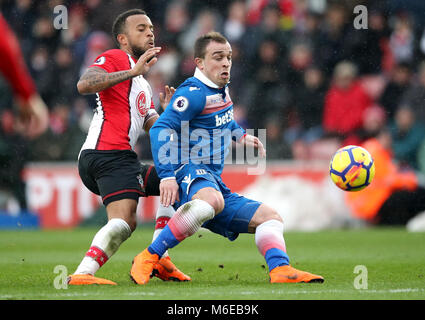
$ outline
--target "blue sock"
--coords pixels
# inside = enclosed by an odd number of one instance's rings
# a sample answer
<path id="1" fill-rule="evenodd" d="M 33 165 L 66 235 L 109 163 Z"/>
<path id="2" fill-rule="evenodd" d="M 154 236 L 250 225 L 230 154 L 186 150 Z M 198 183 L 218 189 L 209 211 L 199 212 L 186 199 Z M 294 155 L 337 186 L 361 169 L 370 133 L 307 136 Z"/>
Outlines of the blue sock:
<path id="1" fill-rule="evenodd" d="M 168 225 L 160 232 L 158 236 L 151 244 L 148 248 L 148 251 L 152 254 L 156 254 L 160 257 L 165 253 L 167 249 L 172 248 L 178 244 L 179 242 L 175 237 L 171 231 Z"/>
<path id="2" fill-rule="evenodd" d="M 264 256 L 269 269 L 269 271 L 279 266 L 285 265 L 289 265 L 289 257 L 283 250 L 275 248 L 270 248 L 272 249 L 267 250 Z"/>

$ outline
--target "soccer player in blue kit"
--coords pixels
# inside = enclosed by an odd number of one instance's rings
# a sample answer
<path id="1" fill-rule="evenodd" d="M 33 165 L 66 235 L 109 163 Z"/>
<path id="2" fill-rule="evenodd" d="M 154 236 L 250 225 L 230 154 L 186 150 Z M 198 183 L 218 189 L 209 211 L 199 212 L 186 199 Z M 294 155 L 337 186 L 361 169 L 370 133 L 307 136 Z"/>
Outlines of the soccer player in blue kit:
<path id="1" fill-rule="evenodd" d="M 186 238 L 194 234 L 201 226 L 234 241 L 240 233 L 255 233 L 255 242 L 259 251 L 264 257 L 269 268 L 270 282 L 274 283 L 299 282 L 324 282 L 323 277 L 295 269 L 290 265 L 283 236 L 283 222 L 281 216 L 273 209 L 265 204 L 244 197 L 232 192 L 221 180 L 225 157 L 232 139 L 248 147 L 257 148 L 260 156 L 265 157 L 265 150 L 261 142 L 257 137 L 248 134 L 233 120 L 233 104 L 229 94 L 228 86 L 232 61 L 232 49 L 226 38 L 217 32 L 210 32 L 198 38 L 195 43 L 194 52 L 196 67 L 195 74 L 179 86 L 166 109 L 150 130 L 150 136 L 154 161 L 160 180 L 160 203 L 167 207 L 171 205 L 178 209 L 152 244 L 134 258 L 130 274 L 136 284 L 145 284 L 149 281 L 155 264 L 167 249 L 174 247 Z"/>

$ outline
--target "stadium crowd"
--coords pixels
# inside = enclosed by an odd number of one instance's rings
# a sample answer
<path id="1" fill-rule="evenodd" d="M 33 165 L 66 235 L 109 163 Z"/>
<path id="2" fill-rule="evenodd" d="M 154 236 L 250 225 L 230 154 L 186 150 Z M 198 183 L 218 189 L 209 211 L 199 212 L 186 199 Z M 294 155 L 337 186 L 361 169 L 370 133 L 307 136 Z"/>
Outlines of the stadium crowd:
<path id="1" fill-rule="evenodd" d="M 114 17 L 120 12 L 137 7 L 147 11 L 155 27 L 156 43 L 162 50 L 158 62 L 146 77 L 154 90 L 155 104 L 159 109 L 158 95 L 166 84 L 176 87 L 187 77 L 193 74 L 194 66 L 191 49 L 197 36 L 212 30 L 220 31 L 230 40 L 233 51 L 233 64 L 230 91 L 234 101 L 234 115 L 243 128 L 267 128 L 267 159 L 328 159 L 337 146 L 344 144 L 358 144 L 385 128 L 391 133 L 393 156 L 401 165 L 425 172 L 425 61 L 425 3 L 418 1 L 384 0 L 378 1 L 342 0 L 217 0 L 213 1 L 191 0 L 119 1 L 99 0 L 57 1 L 4 0 L 1 4 L 1 12 L 17 35 L 29 69 L 41 96 L 49 107 L 50 123 L 48 131 L 37 139 L 27 142 L 13 130 L 13 102 L 7 83 L 0 77 L 0 108 L 2 123 L 0 131 L 0 144 L 3 164 L 2 169 L 11 170 L 3 163 L 24 161 L 75 161 L 86 134 L 95 104 L 95 96 L 80 96 L 75 86 L 81 74 L 97 55 L 114 46 L 110 33 Z M 54 29 L 54 7 L 62 4 L 68 9 L 67 29 Z M 352 9 L 357 5 L 365 5 L 368 11 L 367 28 L 358 30 L 353 23 L 356 16 Z M 137 151 L 141 159 L 151 159 L 149 139 L 145 136 L 141 138 Z"/>

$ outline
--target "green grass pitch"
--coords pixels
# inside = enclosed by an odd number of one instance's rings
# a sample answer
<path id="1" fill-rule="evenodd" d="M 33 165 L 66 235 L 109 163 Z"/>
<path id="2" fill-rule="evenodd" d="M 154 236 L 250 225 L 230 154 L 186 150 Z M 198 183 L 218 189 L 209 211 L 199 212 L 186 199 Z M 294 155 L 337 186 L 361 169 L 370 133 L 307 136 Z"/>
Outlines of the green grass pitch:
<path id="1" fill-rule="evenodd" d="M 325 284 L 269 284 L 266 264 L 255 245 L 253 235 L 241 235 L 233 242 L 205 230 L 199 232 L 169 252 L 178 267 L 193 278 L 189 283 L 164 282 L 154 277 L 146 286 L 138 286 L 131 282 L 128 275 L 132 258 L 150 243 L 153 229 L 152 225 L 139 227 L 120 249 L 96 275 L 118 282 L 118 286 L 84 286 L 56 289 L 54 285 L 55 278 L 61 275 L 53 272 L 57 265 L 64 265 L 72 274 L 88 247 L 97 229 L 83 228 L 61 231 L 0 231 L 0 300 L 29 299 L 33 300 L 90 299 L 199 300 L 297 300 L 327 299 L 421 300 L 425 299 L 425 233 L 409 233 L 400 228 L 388 228 L 310 232 L 286 232 L 285 237 L 288 253 L 294 267 L 324 276 Z M 365 272 L 354 273 L 357 265 L 366 266 L 367 278 Z M 355 289 L 355 283 L 367 285 L 367 289 Z M 362 281 L 355 278 L 359 276 L 363 276 Z"/>

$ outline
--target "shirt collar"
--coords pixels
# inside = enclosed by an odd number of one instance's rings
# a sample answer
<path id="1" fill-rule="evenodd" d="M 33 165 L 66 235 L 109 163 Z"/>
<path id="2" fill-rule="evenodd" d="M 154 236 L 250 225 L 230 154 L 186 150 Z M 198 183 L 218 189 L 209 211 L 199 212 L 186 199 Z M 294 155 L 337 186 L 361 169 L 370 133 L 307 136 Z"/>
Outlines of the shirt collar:
<path id="1" fill-rule="evenodd" d="M 201 81 L 203 83 L 208 86 L 216 89 L 220 89 L 218 85 L 217 85 L 212 81 L 198 68 L 195 69 L 194 77 Z"/>

